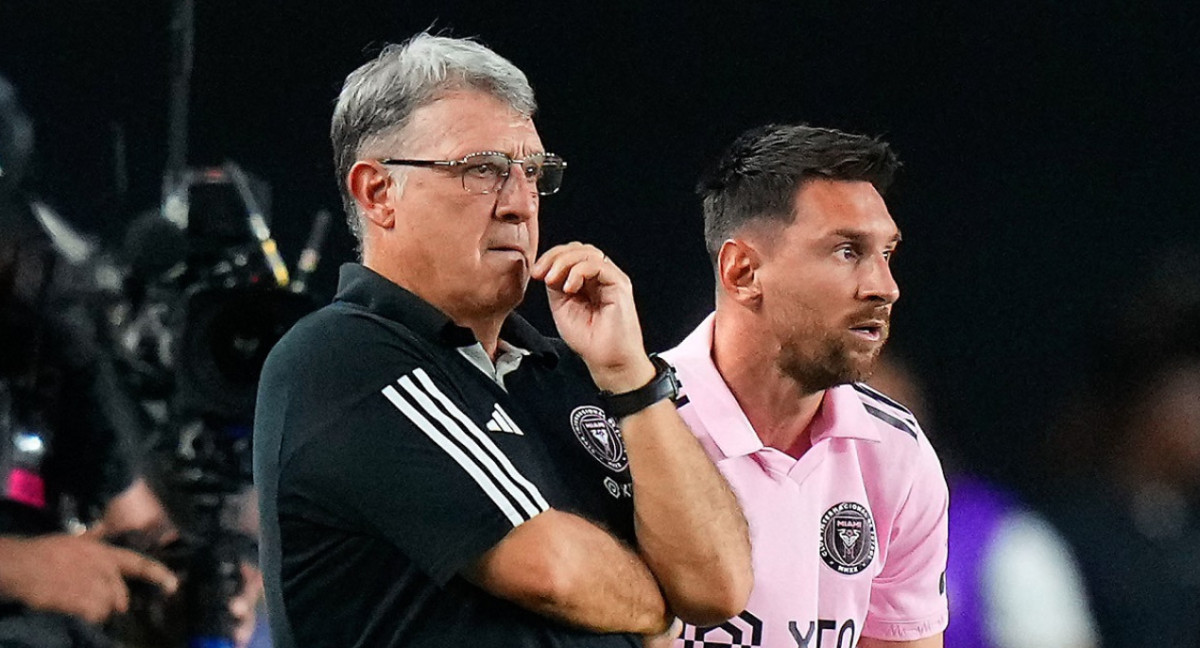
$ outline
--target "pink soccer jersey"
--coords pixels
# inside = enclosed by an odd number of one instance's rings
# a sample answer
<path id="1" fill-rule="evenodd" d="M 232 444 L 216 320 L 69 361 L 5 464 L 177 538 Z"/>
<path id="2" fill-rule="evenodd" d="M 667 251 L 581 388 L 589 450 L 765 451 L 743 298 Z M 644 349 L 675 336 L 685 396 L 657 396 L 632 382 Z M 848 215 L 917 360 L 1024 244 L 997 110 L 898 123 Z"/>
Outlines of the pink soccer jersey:
<path id="1" fill-rule="evenodd" d="M 949 620 L 945 590 L 948 491 L 937 456 L 910 412 L 874 389 L 858 384 L 829 389 L 811 426 L 812 446 L 799 460 L 763 445 L 711 360 L 712 315 L 675 349 L 663 354 L 676 368 L 684 389 L 678 410 L 737 494 L 750 526 L 755 584 L 745 612 L 721 626 L 709 628 L 686 626 L 676 648 L 853 648 L 862 635 L 892 641 L 914 640 L 943 632 Z"/>

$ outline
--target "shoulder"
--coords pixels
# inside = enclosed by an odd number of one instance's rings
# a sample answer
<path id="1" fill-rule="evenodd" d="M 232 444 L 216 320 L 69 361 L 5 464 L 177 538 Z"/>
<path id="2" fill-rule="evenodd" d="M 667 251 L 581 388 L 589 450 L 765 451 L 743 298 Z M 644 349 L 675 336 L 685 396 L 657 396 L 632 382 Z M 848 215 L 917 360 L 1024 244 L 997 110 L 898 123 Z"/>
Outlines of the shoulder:
<path id="1" fill-rule="evenodd" d="M 864 467 L 864 471 L 878 477 L 876 485 L 890 485 L 885 489 L 898 495 L 915 488 L 932 496 L 936 494 L 944 495 L 947 489 L 940 460 L 914 413 L 901 403 L 873 387 L 860 383 L 855 383 L 841 388 L 852 393 L 865 413 L 864 420 L 869 421 L 878 442 L 860 444 L 860 461 L 870 465 Z M 892 490 L 897 484 L 909 484 L 909 489 Z"/>
<path id="2" fill-rule="evenodd" d="M 924 434 L 914 414 L 907 407 L 880 391 L 864 383 L 854 383 L 849 385 L 867 413 L 877 421 L 876 427 L 889 428 L 882 431 L 888 434 L 898 431 L 903 433 L 915 441 L 919 442 L 924 438 Z"/>
<path id="3" fill-rule="evenodd" d="M 344 303 L 335 303 L 326 306 L 300 319 L 279 341 L 271 351 L 268 363 L 288 362 L 302 365 L 331 362 L 350 363 L 357 360 L 377 362 L 384 359 L 373 354 L 383 352 L 388 356 L 420 356 L 429 345 L 401 324 Z"/>
<path id="4" fill-rule="evenodd" d="M 336 394 L 349 398 L 358 398 L 370 392 L 377 392 L 404 375 L 423 368 L 433 375 L 441 375 L 443 360 L 437 356 L 432 344 L 400 324 L 346 304 L 334 303 L 303 318 L 285 334 L 271 350 L 264 365 L 260 383 L 260 401 L 266 396 L 286 397 L 289 401 L 299 397 L 319 397 L 327 402 Z"/>
<path id="5" fill-rule="evenodd" d="M 927 468 L 931 463 L 941 474 L 940 463 L 935 450 L 914 413 L 900 402 L 875 388 L 863 383 L 854 383 L 849 386 L 872 422 L 888 455 L 893 456 L 905 457 L 907 461 L 917 461 L 915 468 Z"/>

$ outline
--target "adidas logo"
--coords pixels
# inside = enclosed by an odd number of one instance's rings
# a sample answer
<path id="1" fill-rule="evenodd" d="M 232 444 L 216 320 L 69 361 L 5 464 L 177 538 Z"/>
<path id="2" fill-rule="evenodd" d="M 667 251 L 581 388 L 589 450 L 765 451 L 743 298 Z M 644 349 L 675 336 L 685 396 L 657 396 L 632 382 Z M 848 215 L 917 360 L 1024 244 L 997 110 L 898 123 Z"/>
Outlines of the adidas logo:
<path id="1" fill-rule="evenodd" d="M 524 434 L 517 425 L 497 403 L 490 419 L 485 426 L 489 431 L 513 434 L 523 436 Z"/>

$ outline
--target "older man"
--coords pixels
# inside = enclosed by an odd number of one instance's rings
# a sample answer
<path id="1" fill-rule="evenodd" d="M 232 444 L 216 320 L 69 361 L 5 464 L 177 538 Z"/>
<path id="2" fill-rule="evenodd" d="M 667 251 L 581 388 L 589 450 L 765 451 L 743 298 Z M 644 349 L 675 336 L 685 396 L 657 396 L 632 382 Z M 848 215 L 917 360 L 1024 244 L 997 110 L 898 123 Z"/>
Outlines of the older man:
<path id="1" fill-rule="evenodd" d="M 527 80 L 512 64 L 477 43 L 421 34 L 401 46 L 392 46 L 348 77 L 335 110 L 332 137 L 349 219 L 362 244 L 362 263 L 344 266 L 335 302 L 302 321 L 275 347 L 262 374 L 255 428 L 255 472 L 262 499 L 263 564 L 275 641 L 283 646 L 630 646 L 666 630 L 673 615 L 694 623 L 716 623 L 742 610 L 750 585 L 748 538 L 736 500 L 666 398 L 673 392 L 673 373 L 645 353 L 628 277 L 594 247 L 575 243 L 550 249 L 537 261 L 539 200 L 557 191 L 566 163 L 543 147 L 531 118 L 535 105 Z M 545 282 L 561 341 L 544 338 L 514 312 L 531 277 Z"/>
<path id="2" fill-rule="evenodd" d="M 891 311 L 900 293 L 888 266 L 901 237 L 882 197 L 899 162 L 884 142 L 829 129 L 787 125 L 757 128 L 740 136 L 699 189 L 704 201 L 705 236 L 717 279 L 716 311 L 668 355 L 677 365 L 687 401 L 679 410 L 742 500 L 754 542 L 755 585 L 746 611 L 720 628 L 686 627 L 681 646 L 750 645 L 774 648 L 937 647 L 948 619 L 945 592 L 947 488 L 937 458 L 911 413 L 893 400 L 864 385 L 888 336 Z"/>

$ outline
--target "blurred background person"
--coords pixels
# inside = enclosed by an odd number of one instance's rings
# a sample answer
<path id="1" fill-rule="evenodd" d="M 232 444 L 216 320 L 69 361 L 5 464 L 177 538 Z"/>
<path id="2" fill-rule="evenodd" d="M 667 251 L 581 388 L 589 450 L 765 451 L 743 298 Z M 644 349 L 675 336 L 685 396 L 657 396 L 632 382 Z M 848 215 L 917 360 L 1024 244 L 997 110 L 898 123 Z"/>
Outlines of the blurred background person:
<path id="1" fill-rule="evenodd" d="M 158 593 L 174 594 L 181 580 L 162 563 L 146 555 L 172 555 L 182 536 L 145 476 L 155 471 L 146 444 L 149 434 L 135 394 L 119 375 L 113 352 L 117 345 L 107 319 L 108 309 L 123 298 L 122 273 L 100 249 L 27 189 L 34 155 L 34 129 L 12 86 L 0 76 L 0 490 L 0 645 L 36 648 L 111 646 L 116 636 L 120 646 L 160 645 L 138 626 L 148 620 L 120 616 L 134 607 L 176 605 Z M 246 646 L 255 630 L 255 604 L 262 590 L 257 568 L 241 565 L 241 590 L 227 602 L 235 624 L 233 645 Z M 257 646 L 269 645 L 264 629 L 255 638 Z M 157 586 L 138 589 L 136 580 Z"/>
<path id="2" fill-rule="evenodd" d="M 1046 509 L 1076 552 L 1092 597 L 1103 643 L 1108 646 L 1200 646 L 1200 443 L 1200 256 L 1194 250 L 1171 253 L 1122 299 L 1114 300 L 1115 322 L 1103 331 L 1089 371 L 1049 437 L 1048 456 L 1056 487 L 1047 490 Z"/>
<path id="3" fill-rule="evenodd" d="M 925 385 L 909 364 L 893 351 L 885 351 L 869 384 L 908 406 L 926 430 L 943 461 L 950 491 L 949 524 L 949 550 L 946 581 L 951 620 L 944 636 L 947 648 L 1093 648 L 1099 644 L 1080 573 L 1067 545 L 1044 518 L 1023 503 L 1012 490 L 963 470 L 954 449 L 969 439 L 962 435 L 943 435 L 930 408 Z"/>
<path id="4" fill-rule="evenodd" d="M 21 186 L 32 155 L 33 130 L 10 85 L 0 77 L 0 489 L 0 645 L 36 647 L 110 645 L 96 625 L 129 608 L 129 580 L 151 581 L 169 594 L 177 587 L 177 578 L 163 565 L 131 550 L 111 546 L 103 534 L 160 533 L 165 517 L 142 482 L 136 481 L 128 443 L 122 438 L 114 412 L 113 374 L 82 293 L 81 266 L 90 252 L 87 244 L 46 207 L 29 199 Z M 107 522 L 88 532 L 79 534 L 85 524 L 98 521 L 107 513 Z"/>

